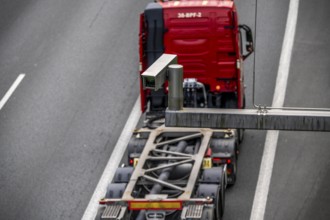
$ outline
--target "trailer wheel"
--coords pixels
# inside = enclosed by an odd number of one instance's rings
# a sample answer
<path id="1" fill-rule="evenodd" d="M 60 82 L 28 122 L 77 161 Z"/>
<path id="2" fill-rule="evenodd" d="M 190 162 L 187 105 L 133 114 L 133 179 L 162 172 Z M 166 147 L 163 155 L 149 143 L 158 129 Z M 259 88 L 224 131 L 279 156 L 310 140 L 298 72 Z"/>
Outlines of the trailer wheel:
<path id="1" fill-rule="evenodd" d="M 134 153 L 141 154 L 147 141 L 147 139 L 143 138 L 138 138 L 134 136 L 130 139 L 130 140 L 127 147 L 128 149 L 128 153 L 131 154 L 129 153 Z"/>
<path id="2" fill-rule="evenodd" d="M 237 129 L 238 137 L 238 142 L 240 145 L 243 141 L 244 137 L 244 133 L 245 129 Z"/>
<path id="3" fill-rule="evenodd" d="M 110 183 L 107 188 L 106 198 L 121 198 L 126 188 L 127 183 Z"/>
<path id="4" fill-rule="evenodd" d="M 239 138 L 240 140 L 240 133 L 239 135 L 240 131 L 239 130 L 241 129 L 233 129 L 235 141 L 235 149 L 236 147 L 235 151 L 237 155 L 239 152 L 238 147 L 240 142 Z"/>
<path id="5" fill-rule="evenodd" d="M 216 220 L 221 220 L 224 214 L 225 206 L 225 180 L 223 177 L 219 186 L 219 193 L 217 199 L 218 197 L 218 200 L 216 204 L 217 208 L 215 210 L 217 211 L 216 216 Z"/>
<path id="6" fill-rule="evenodd" d="M 225 153 L 236 154 L 237 147 L 237 143 L 235 138 L 225 139 L 216 138 L 212 138 L 210 142 L 210 146 L 212 150 L 212 153 Z"/>
<path id="7" fill-rule="evenodd" d="M 213 218 L 215 220 L 221 220 L 224 213 L 225 205 L 225 196 L 224 183 L 224 179 L 223 177 L 220 184 L 200 184 L 197 191 L 197 197 L 202 198 L 210 197 L 214 198 Z M 206 212 L 209 213 L 209 211 Z"/>
<path id="8" fill-rule="evenodd" d="M 117 168 L 112 182 L 115 183 L 127 183 L 129 182 L 134 169 L 133 167 L 121 167 Z"/>
<path id="9" fill-rule="evenodd" d="M 106 196 L 104 197 L 109 198 L 121 198 L 126 188 L 127 183 L 110 183 L 107 188 Z M 102 207 L 99 207 L 97 214 L 95 218 L 95 220 L 101 220 L 102 215 L 105 209 L 105 206 L 100 206 Z"/>
<path id="10" fill-rule="evenodd" d="M 237 155 L 234 155 L 232 161 L 231 165 L 232 167 L 232 173 L 230 175 L 231 181 L 229 182 L 228 183 L 229 186 L 231 186 L 235 185 L 237 177 Z"/>
<path id="11" fill-rule="evenodd" d="M 130 157 L 131 158 L 138 158 L 142 152 L 146 144 L 147 140 L 148 139 L 142 138 L 136 138 L 135 136 L 131 137 L 131 138 L 127 147 L 128 163 L 129 164 Z"/>

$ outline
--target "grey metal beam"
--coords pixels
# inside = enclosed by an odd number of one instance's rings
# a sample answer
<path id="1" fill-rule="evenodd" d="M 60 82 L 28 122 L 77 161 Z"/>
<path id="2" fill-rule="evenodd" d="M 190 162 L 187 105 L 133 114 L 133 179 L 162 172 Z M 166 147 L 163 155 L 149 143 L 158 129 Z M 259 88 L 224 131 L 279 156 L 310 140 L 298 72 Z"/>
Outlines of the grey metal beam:
<path id="1" fill-rule="evenodd" d="M 181 111 L 176 111 L 166 110 L 165 125 L 168 127 L 188 127 L 211 128 L 241 128 L 246 129 L 269 130 L 310 131 L 330 131 L 330 111 L 316 111 L 294 110 L 278 110 L 274 109 L 270 110 L 264 110 L 260 111 L 256 109 L 227 109 L 185 108 Z"/>
<path id="2" fill-rule="evenodd" d="M 169 188 L 181 191 L 185 191 L 185 189 L 183 188 L 170 183 L 157 179 L 147 175 L 144 175 L 143 177 L 148 180 L 153 182 L 158 183 Z"/>

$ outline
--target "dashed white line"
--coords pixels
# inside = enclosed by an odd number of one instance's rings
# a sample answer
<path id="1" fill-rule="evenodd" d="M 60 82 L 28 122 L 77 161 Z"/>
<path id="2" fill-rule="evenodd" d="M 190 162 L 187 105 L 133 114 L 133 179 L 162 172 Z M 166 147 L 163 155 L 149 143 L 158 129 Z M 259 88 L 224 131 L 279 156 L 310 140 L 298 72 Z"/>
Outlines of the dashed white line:
<path id="1" fill-rule="evenodd" d="M 272 174 L 278 139 L 279 131 L 268 131 L 266 137 L 262 159 L 260 167 L 259 176 L 255 194 L 254 199 L 253 205 L 251 213 L 250 220 L 263 220 L 264 218 L 267 201 L 269 190 L 270 182 Z M 279 66 L 276 83 L 272 106 L 275 107 L 283 107 L 285 97 L 290 66 L 291 60 L 292 51 L 298 15 L 299 4 L 299 0 L 290 0 L 289 10 L 288 13 L 286 26 Z"/>
<path id="2" fill-rule="evenodd" d="M 23 73 L 19 75 L 10 88 L 1 100 L 0 103 L 0 110 L 2 109 L 11 96 L 19 85 L 24 78 L 25 77 L 25 73 L 24 75 Z"/>
<path id="3" fill-rule="evenodd" d="M 136 127 L 139 120 L 141 116 L 140 101 L 140 96 L 136 101 L 134 106 L 118 140 L 109 160 L 100 179 L 98 184 L 88 205 L 82 218 L 82 220 L 91 220 L 95 218 L 99 206 L 98 201 L 105 196 L 106 192 L 107 186 L 112 180 L 115 172 L 126 150 L 126 148 L 134 130 Z"/>

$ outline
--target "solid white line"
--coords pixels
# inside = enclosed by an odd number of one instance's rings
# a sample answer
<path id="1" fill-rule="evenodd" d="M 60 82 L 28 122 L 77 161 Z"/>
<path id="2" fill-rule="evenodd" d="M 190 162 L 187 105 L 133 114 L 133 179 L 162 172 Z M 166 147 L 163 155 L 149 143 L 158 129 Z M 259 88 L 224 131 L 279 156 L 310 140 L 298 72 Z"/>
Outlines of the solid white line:
<path id="1" fill-rule="evenodd" d="M 23 74 L 20 74 L 10 88 L 0 102 L 0 110 L 2 109 L 13 93 L 19 85 L 25 76 L 25 74 L 21 73 Z"/>
<path id="2" fill-rule="evenodd" d="M 267 201 L 269 190 L 270 182 L 272 174 L 278 139 L 279 131 L 268 131 L 266 137 L 263 155 L 260 167 L 259 176 L 255 194 L 254 199 L 253 205 L 251 213 L 250 220 L 263 220 L 264 218 Z M 293 46 L 297 20 L 298 16 L 299 0 L 290 0 L 290 2 L 287 20 L 285 33 L 283 43 L 276 83 L 272 106 L 275 107 L 283 107 L 286 91 L 290 67 L 292 51 Z"/>
<path id="3" fill-rule="evenodd" d="M 100 179 L 98 184 L 88 205 L 82 218 L 82 220 L 90 220 L 95 218 L 99 205 L 99 200 L 105 196 L 106 192 L 107 186 L 112 180 L 115 172 L 126 150 L 126 148 L 134 130 L 136 127 L 139 120 L 141 116 L 140 101 L 140 96 L 136 101 L 134 106 L 118 140 L 109 160 Z"/>

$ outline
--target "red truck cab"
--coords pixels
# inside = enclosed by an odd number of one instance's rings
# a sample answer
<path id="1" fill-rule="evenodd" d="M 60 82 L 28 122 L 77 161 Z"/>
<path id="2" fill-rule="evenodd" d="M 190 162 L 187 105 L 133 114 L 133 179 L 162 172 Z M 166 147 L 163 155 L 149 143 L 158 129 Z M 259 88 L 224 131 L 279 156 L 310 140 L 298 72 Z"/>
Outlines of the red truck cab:
<path id="1" fill-rule="evenodd" d="M 153 3 L 149 3 L 141 17 L 140 22 L 139 47 L 140 47 L 140 73 L 144 72 L 150 65 L 160 57 L 163 53 L 174 54 L 178 55 L 178 63 L 183 65 L 184 69 L 184 106 L 189 107 L 230 108 L 244 108 L 244 89 L 243 60 L 252 53 L 253 49 L 252 35 L 249 27 L 245 25 L 238 25 L 238 20 L 235 5 L 233 1 L 223 0 L 183 0 L 179 1 L 158 1 Z M 167 85 L 165 84 L 162 90 L 156 91 L 144 90 L 141 82 L 141 93 L 142 111 L 147 110 L 147 103 L 150 102 L 149 112 L 163 112 L 167 106 Z"/>

